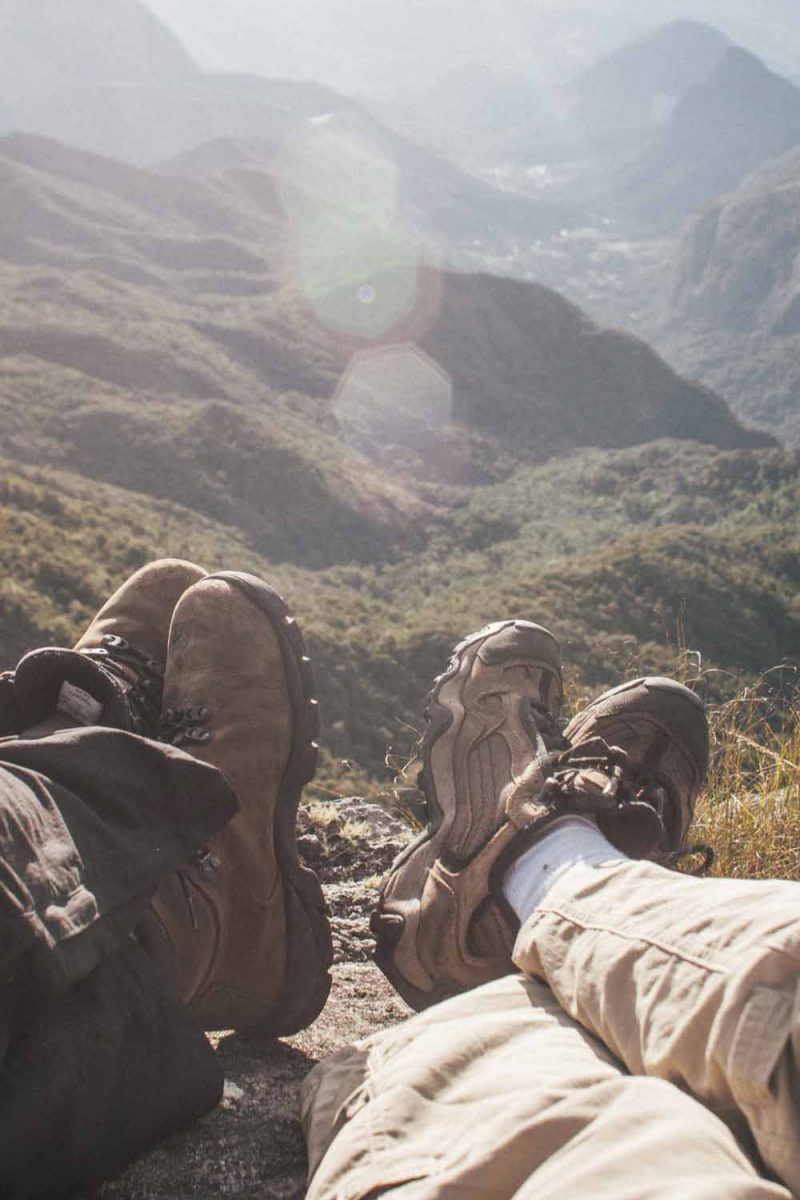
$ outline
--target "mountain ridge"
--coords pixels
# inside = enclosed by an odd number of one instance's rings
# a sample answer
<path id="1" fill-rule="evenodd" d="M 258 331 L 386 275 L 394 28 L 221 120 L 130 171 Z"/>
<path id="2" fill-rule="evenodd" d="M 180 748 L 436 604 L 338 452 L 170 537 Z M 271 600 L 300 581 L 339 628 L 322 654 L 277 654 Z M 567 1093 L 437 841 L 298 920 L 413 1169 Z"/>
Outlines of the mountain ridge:
<path id="1" fill-rule="evenodd" d="M 659 145 L 644 154 L 617 192 L 624 204 L 627 192 L 630 211 L 659 227 L 673 227 L 701 205 L 734 188 L 749 172 L 800 142 L 800 89 L 772 72 L 757 57 L 739 47 L 732 47 L 705 82 L 691 89 L 680 100 L 667 125 Z"/>
<path id="2" fill-rule="evenodd" d="M 800 285 L 794 265 L 800 252 L 800 145 L 748 175 L 735 190 L 706 206 L 689 224 L 675 254 L 673 295 L 654 321 L 653 334 L 672 361 L 693 374 L 700 374 L 724 393 L 745 417 L 776 431 L 787 444 L 800 446 L 800 367 Z"/>
<path id="3" fill-rule="evenodd" d="M 723 445 L 763 446 L 771 439 L 740 427 L 719 398 L 676 377 L 642 342 L 600 329 L 555 291 L 489 276 L 461 276 L 417 261 L 412 276 L 398 276 L 394 260 L 359 258 L 352 272 L 316 273 L 322 292 L 305 287 L 273 180 L 261 172 L 236 171 L 202 180 L 160 175 L 31 138 L 0 142 L 0 395 L 6 451 L 27 462 L 45 461 L 197 509 L 216 520 L 239 521 L 261 553 L 314 564 L 389 557 L 415 544 L 419 524 L 433 518 L 452 487 L 466 487 L 507 475 L 519 458 L 540 461 L 588 441 L 611 447 L 681 434 Z M 284 479 L 291 479 L 291 505 L 270 502 Z M 414 408 L 406 380 L 413 378 L 430 409 Z M 372 313 L 383 305 L 390 325 L 377 339 Z M 399 285 L 412 287 L 410 309 L 393 307 Z M 380 404 L 368 399 L 377 386 Z"/>
<path id="4" fill-rule="evenodd" d="M 599 60 L 571 82 L 568 92 L 572 100 L 572 116 L 585 128 L 596 132 L 635 128 L 668 118 L 671 110 L 691 88 L 705 82 L 732 44 L 729 37 L 712 26 L 698 21 L 676 20 L 663 25 Z"/>
<path id="5" fill-rule="evenodd" d="M 173 174 L 207 174 L 236 167 L 280 171 L 280 162 L 298 141 L 317 142 L 321 159 L 337 151 L 337 175 L 344 174 L 352 163 L 352 173 L 370 168 L 370 158 L 377 168 L 395 176 L 393 184 L 399 214 L 424 236 L 430 236 L 446 257 L 449 250 L 476 239 L 501 244 L 516 238 L 545 237 L 580 222 L 583 214 L 565 205 L 548 202 L 497 188 L 444 159 L 436 152 L 417 144 L 364 114 L 353 111 L 331 113 L 314 121 L 295 137 L 282 144 L 266 138 L 218 139 L 158 165 L 160 170 Z"/>
<path id="6" fill-rule="evenodd" d="M 0 7 L 0 96 L 13 110 L 22 106 L 15 99 L 31 99 L 69 84 L 106 83 L 110 81 L 127 84 L 150 83 L 158 79 L 189 79 L 200 76 L 200 70 L 170 27 L 138 0 L 70 0 L 68 22 L 64 22 L 64 7 L 60 0 L 2 0 Z"/>

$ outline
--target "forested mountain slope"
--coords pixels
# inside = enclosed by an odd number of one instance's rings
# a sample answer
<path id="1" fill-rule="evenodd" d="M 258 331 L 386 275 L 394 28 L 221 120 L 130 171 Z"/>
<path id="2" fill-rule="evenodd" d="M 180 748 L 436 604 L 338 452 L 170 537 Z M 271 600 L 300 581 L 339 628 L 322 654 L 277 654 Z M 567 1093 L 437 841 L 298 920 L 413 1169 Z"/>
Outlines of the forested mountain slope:
<path id="1" fill-rule="evenodd" d="M 166 553 L 190 556 L 212 567 L 239 565 L 271 576 L 307 624 L 320 676 L 330 773 L 342 754 L 379 773 L 387 746 L 406 746 L 427 680 L 461 632 L 508 612 L 550 622 L 565 641 L 573 672 L 602 683 L 633 664 L 663 666 L 680 621 L 698 650 L 727 667 L 756 671 L 793 652 L 798 635 L 796 523 L 798 459 L 741 426 L 713 393 L 682 380 L 637 339 L 601 330 L 558 294 L 538 286 L 438 270 L 390 222 L 371 226 L 345 190 L 327 195 L 262 169 L 239 168 L 193 179 L 145 171 L 34 138 L 0 141 L 0 405 L 3 462 L 0 636 L 6 662 L 41 641 L 69 641 L 112 585 L 148 558 Z M 331 223 L 355 239 L 317 237 Z"/>

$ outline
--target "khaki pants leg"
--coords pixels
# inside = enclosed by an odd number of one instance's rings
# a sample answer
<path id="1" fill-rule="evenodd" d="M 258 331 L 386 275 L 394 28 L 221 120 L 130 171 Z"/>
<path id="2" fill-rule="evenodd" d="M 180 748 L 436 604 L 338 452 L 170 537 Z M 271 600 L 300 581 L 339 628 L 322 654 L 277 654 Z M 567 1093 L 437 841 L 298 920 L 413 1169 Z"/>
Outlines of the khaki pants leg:
<path id="1" fill-rule="evenodd" d="M 583 870 L 578 879 L 562 879 L 520 931 L 513 958 L 528 975 L 544 978 L 566 1012 L 595 1035 L 633 1072 L 676 1083 L 720 1116 L 744 1139 L 750 1131 L 764 1161 L 795 1193 L 800 1193 L 800 885 L 791 883 L 693 879 L 642 861 Z"/>
<path id="2" fill-rule="evenodd" d="M 641 1200 L 791 1200 L 784 1188 L 761 1179 L 725 1124 L 671 1083 L 629 1075 L 601 1044 L 563 1013 L 551 992 L 540 983 L 519 976 L 505 978 L 426 1011 L 323 1062 L 309 1076 L 303 1088 L 303 1117 L 313 1176 L 307 1200 L 365 1200 L 384 1195 L 404 1200 Z"/>

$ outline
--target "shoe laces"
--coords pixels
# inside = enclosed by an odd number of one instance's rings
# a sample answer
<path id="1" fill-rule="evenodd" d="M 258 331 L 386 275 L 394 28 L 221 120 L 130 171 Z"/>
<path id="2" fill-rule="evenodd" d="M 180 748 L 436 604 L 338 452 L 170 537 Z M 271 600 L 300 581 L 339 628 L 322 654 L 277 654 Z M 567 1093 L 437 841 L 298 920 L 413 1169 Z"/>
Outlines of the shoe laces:
<path id="1" fill-rule="evenodd" d="M 677 805 L 677 801 L 671 799 L 669 791 L 646 765 L 626 763 L 623 773 L 626 788 L 635 801 L 646 803 L 655 810 L 665 828 L 667 828 L 666 814 L 670 805 Z M 702 860 L 693 870 L 684 872 L 696 876 L 705 876 L 710 872 L 716 860 L 716 852 L 709 843 L 699 842 L 683 848 L 662 851 L 654 854 L 651 860 L 669 869 L 677 870 L 684 861 L 702 856 Z"/>
<path id="2" fill-rule="evenodd" d="M 583 800 L 590 804 L 592 811 L 608 811 L 642 799 L 641 793 L 634 793 L 626 776 L 627 755 L 621 748 L 611 746 L 598 736 L 584 742 L 575 744 L 552 754 L 550 759 L 551 771 L 542 788 L 542 799 L 556 806 Z"/>
<path id="3" fill-rule="evenodd" d="M 211 719 L 212 711 L 208 705 L 194 705 L 190 706 L 164 709 L 159 718 L 157 728 L 158 740 L 177 746 L 185 743 L 196 744 L 207 744 L 213 737 L 211 730 L 202 727 Z"/>
<path id="4" fill-rule="evenodd" d="M 132 731 L 143 736 L 152 736 L 155 732 L 159 721 L 164 675 L 163 665 L 132 646 L 127 640 L 117 635 L 107 634 L 102 639 L 101 646 L 81 651 L 118 684 L 122 685 L 129 711 Z"/>
<path id="5" fill-rule="evenodd" d="M 670 802 L 669 793 L 648 768 L 630 764 L 626 752 L 618 747 L 611 746 L 598 736 L 570 746 L 561 753 L 551 756 L 553 774 L 546 780 L 541 797 L 553 806 L 596 813 L 610 813 L 646 806 L 654 812 L 662 831 L 662 841 L 666 835 L 665 813 Z M 687 847 L 653 852 L 650 856 L 651 860 L 669 869 L 676 869 L 686 860 L 702 855 L 702 862 L 689 874 L 705 876 L 711 869 L 716 858 L 714 849 L 706 843 L 698 843 Z"/>

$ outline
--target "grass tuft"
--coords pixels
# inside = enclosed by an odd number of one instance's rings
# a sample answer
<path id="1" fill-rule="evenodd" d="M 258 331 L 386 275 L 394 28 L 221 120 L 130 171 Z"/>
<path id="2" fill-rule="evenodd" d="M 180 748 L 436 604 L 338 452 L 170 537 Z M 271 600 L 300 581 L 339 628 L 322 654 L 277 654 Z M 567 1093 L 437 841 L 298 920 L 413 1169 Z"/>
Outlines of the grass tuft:
<path id="1" fill-rule="evenodd" d="M 800 880 L 800 697 L 783 706 L 754 687 L 745 689 L 736 697 L 710 713 L 713 743 L 712 761 L 707 786 L 699 802 L 692 836 L 711 843 L 717 853 L 714 875 L 736 878 L 780 878 Z"/>

